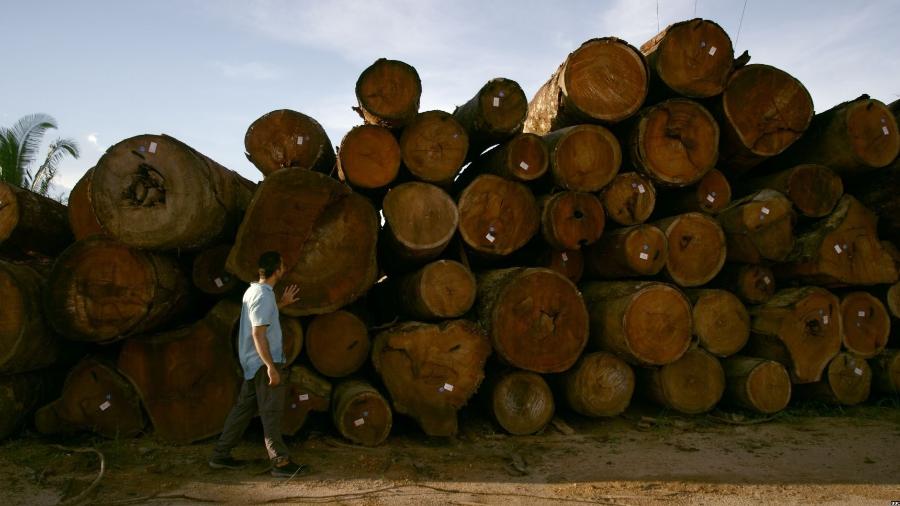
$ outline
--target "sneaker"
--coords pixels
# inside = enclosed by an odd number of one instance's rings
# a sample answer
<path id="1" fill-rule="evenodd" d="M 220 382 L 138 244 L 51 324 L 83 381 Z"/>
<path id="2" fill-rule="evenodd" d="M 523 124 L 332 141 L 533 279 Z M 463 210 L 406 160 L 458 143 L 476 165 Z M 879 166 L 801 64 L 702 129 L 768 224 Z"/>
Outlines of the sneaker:
<path id="1" fill-rule="evenodd" d="M 244 465 L 244 463 L 233 458 L 229 456 L 230 457 L 213 457 L 208 460 L 208 464 L 210 468 L 215 469 L 241 469 Z"/>
<path id="2" fill-rule="evenodd" d="M 287 464 L 280 466 L 273 466 L 270 474 L 274 477 L 285 478 L 291 478 L 305 471 L 307 466 L 304 464 L 298 464 L 289 461 Z"/>

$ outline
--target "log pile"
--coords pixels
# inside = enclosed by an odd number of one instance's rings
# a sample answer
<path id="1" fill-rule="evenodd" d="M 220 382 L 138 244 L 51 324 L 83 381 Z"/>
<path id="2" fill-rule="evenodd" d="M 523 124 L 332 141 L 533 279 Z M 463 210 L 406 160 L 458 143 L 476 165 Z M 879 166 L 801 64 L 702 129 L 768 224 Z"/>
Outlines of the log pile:
<path id="1" fill-rule="evenodd" d="M 341 436 L 359 445 L 380 445 L 390 434 L 397 417 L 407 417 L 429 436 L 456 435 L 460 409 L 481 409 L 503 430 L 515 435 L 539 433 L 562 410 L 587 417 L 617 417 L 639 397 L 682 414 L 706 413 L 718 405 L 771 416 L 798 398 L 848 405 L 900 392 L 900 283 L 900 175 L 898 109 L 865 95 L 815 115 L 808 90 L 786 70 L 736 59 L 729 35 L 713 21 L 693 19 L 670 26 L 638 48 L 613 36 L 589 40 L 573 51 L 530 99 L 518 82 L 502 76 L 460 94 L 459 108 L 419 111 L 423 84 L 414 66 L 381 58 L 362 71 L 355 89 L 361 123 L 344 135 L 337 150 L 318 121 L 296 110 L 270 111 L 249 125 L 244 141 L 247 157 L 260 171 L 257 185 L 168 135 L 139 135 L 114 144 L 76 185 L 66 206 L 4 183 L 0 190 L 0 438 L 33 421 L 41 434 L 88 430 L 107 437 L 128 437 L 151 430 L 162 439 L 187 444 L 219 433 L 242 380 L 234 349 L 242 292 L 256 277 L 258 255 L 271 249 L 282 253 L 287 273 L 275 291 L 296 283 L 300 299 L 282 310 L 288 387 L 282 431 L 293 436 L 311 419 L 327 420 Z"/>

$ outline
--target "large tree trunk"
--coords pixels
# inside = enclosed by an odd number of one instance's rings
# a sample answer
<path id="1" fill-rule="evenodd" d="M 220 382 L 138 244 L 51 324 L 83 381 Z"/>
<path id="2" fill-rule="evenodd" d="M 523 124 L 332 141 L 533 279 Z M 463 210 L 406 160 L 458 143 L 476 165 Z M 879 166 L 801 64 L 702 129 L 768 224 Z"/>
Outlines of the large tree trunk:
<path id="1" fill-rule="evenodd" d="M 650 399 L 664 406 L 686 414 L 698 414 L 710 411 L 722 398 L 725 388 L 725 373 L 718 359 L 702 349 L 696 348 L 688 350 L 679 360 L 658 368 L 642 369 L 640 373 L 645 392 Z"/>
<path id="2" fill-rule="evenodd" d="M 872 374 L 872 386 L 878 391 L 884 394 L 900 394 L 900 350 L 892 349 L 888 349 L 879 355 L 873 358 L 871 362 Z"/>
<path id="3" fill-rule="evenodd" d="M 49 398 L 57 394 L 59 385 L 55 375 L 44 371 L 10 375 L 0 376 L 0 442 L 20 430 L 30 419 L 35 410 Z"/>
<path id="4" fill-rule="evenodd" d="M 513 435 L 527 435 L 539 432 L 552 420 L 555 410 L 555 404 L 552 391 L 542 376 L 532 372 L 513 370 L 506 370 L 488 378 L 481 390 L 485 391 L 488 408 L 496 421 L 505 431 Z"/>
<path id="5" fill-rule="evenodd" d="M 192 266 L 192 276 L 193 285 L 203 292 L 209 295 L 219 296 L 234 291 L 238 286 L 240 280 L 226 270 L 226 262 L 232 247 L 232 244 L 222 244 L 205 249 L 195 256 Z"/>
<path id="6" fill-rule="evenodd" d="M 866 292 L 853 292 L 842 296 L 841 303 L 842 341 L 846 350 L 861 358 L 871 358 L 882 352 L 887 344 L 891 329 L 890 315 L 879 299 Z"/>
<path id="7" fill-rule="evenodd" d="M 371 343 L 366 325 L 360 318 L 351 312 L 344 310 L 340 310 L 335 312 L 316 316 L 309 324 L 306 333 L 306 354 L 310 361 L 317 371 L 331 378 L 339 378 L 347 376 L 355 372 L 361 368 L 369 357 Z"/>
<path id="8" fill-rule="evenodd" d="M 652 182 L 647 178 L 636 172 L 623 172 L 615 176 L 599 195 L 607 216 L 611 221 L 624 226 L 636 225 L 645 222 L 653 212 L 656 204 L 657 192 Z"/>
<path id="9" fill-rule="evenodd" d="M 106 235 L 99 222 L 93 209 L 91 193 L 91 180 L 94 169 L 90 168 L 78 181 L 70 193 L 67 204 L 68 218 L 70 227 L 75 240 L 81 240 L 94 235 Z"/>
<path id="10" fill-rule="evenodd" d="M 727 385 L 725 397 L 729 402 L 739 407 L 765 414 L 774 414 L 786 408 L 791 398 L 792 390 L 790 377 L 784 366 L 777 362 L 764 359 L 742 356 L 733 356 L 723 360 L 722 365 L 725 372 Z"/>
<path id="11" fill-rule="evenodd" d="M 727 259 L 732 262 L 749 263 L 760 263 L 765 260 L 782 261 L 790 254 L 794 244 L 793 225 L 796 218 L 790 201 L 777 191 L 771 190 L 763 190 L 733 202 L 734 203 L 716 216 L 725 234 L 727 247 Z"/>
<path id="12" fill-rule="evenodd" d="M 99 222 L 109 236 L 132 247 L 160 250 L 175 249 L 198 249 L 220 240 L 228 240 L 232 237 L 253 194 L 254 184 L 175 139 L 164 135 L 141 135 L 121 141 L 109 148 L 94 167 L 90 189 L 92 206 Z"/>
<path id="13" fill-rule="evenodd" d="M 408 124 L 417 114 L 422 90 L 420 77 L 414 67 L 400 61 L 380 58 L 362 72 L 356 83 L 355 92 L 359 106 L 356 110 L 367 124 L 375 124 L 391 129 L 399 129 Z"/>
<path id="14" fill-rule="evenodd" d="M 373 387 L 367 383 L 355 380 L 350 380 L 337 385 L 333 390 L 332 397 L 332 418 L 334 424 L 342 436 L 355 443 L 365 446 L 377 446 L 386 440 L 392 427 L 392 412 L 387 400 Z"/>
<path id="15" fill-rule="evenodd" d="M 591 193 L 568 191 L 563 191 L 542 197 L 538 202 L 541 209 L 541 225 L 543 237 L 550 246 L 559 250 L 575 250 L 593 243 L 602 235 L 605 224 L 605 215 L 603 207 L 599 199 Z"/>
<path id="16" fill-rule="evenodd" d="M 593 282 L 583 285 L 583 295 L 590 314 L 590 339 L 593 348 L 613 352 L 631 364 L 647 366 L 668 364 L 678 360 L 690 346 L 692 325 L 691 307 L 688 298 L 674 286 L 655 282 L 618 281 L 614 282 Z"/>
<path id="17" fill-rule="evenodd" d="M 550 174 L 555 185 L 564 189 L 587 192 L 595 192 L 607 185 L 617 175 L 622 163 L 622 152 L 618 141 L 608 129 L 598 125 L 576 125 L 548 133 L 543 137 L 548 146 Z"/>
<path id="18" fill-rule="evenodd" d="M 616 229 L 607 232 L 594 244 L 585 249 L 585 259 L 586 271 L 590 277 L 603 278 L 624 278 L 657 275 L 665 265 L 668 255 L 668 244 L 665 234 L 656 226 L 643 224 L 631 227 Z"/>
<path id="19" fill-rule="evenodd" d="M 286 399 L 284 413 L 281 426 L 284 435 L 295 435 L 305 423 L 310 412 L 329 412 L 331 404 L 332 385 L 326 380 L 322 378 L 306 367 L 302 366 L 293 366 L 286 383 Z"/>
<path id="20" fill-rule="evenodd" d="M 59 339 L 45 323 L 41 310 L 41 293 L 46 287 L 44 278 L 28 266 L 13 264 L 0 260 L 0 319 L 0 374 L 8 374 L 39 369 L 52 365 L 60 359 L 62 352 Z"/>
<path id="21" fill-rule="evenodd" d="M 582 415 L 590 417 L 607 417 L 616 416 L 625 411 L 631 401 L 635 385 L 635 377 L 632 368 L 624 361 L 611 353 L 603 352 L 586 353 L 569 371 L 563 373 L 561 382 L 566 402 L 571 409 Z"/>
<path id="22" fill-rule="evenodd" d="M 824 165 L 808 164 L 800 164 L 770 175 L 742 182 L 740 188 L 747 191 L 774 190 L 781 193 L 791 201 L 796 209 L 804 216 L 814 218 L 821 218 L 831 213 L 844 192 L 842 180 L 834 171 Z"/>
<path id="23" fill-rule="evenodd" d="M 253 122 L 247 130 L 244 141 L 247 157 L 260 171 L 265 176 L 283 168 L 294 168 L 314 170 L 328 174 L 334 170 L 336 162 L 334 147 L 324 129 L 314 118 L 293 110 L 282 109 L 267 113 Z"/>
<path id="24" fill-rule="evenodd" d="M 771 298 L 776 291 L 775 278 L 770 267 L 758 264 L 730 264 L 725 266 L 715 281 L 714 285 L 731 291 L 747 304 L 762 304 Z"/>
<path id="25" fill-rule="evenodd" d="M 118 359 L 118 368 L 136 387 L 158 436 L 165 440 L 181 444 L 197 441 L 219 433 L 237 397 L 241 384 L 241 378 L 232 347 L 235 327 L 240 318 L 241 308 L 238 303 L 223 299 L 202 320 L 188 327 L 152 336 L 130 339 L 123 346 Z"/>
<path id="26" fill-rule="evenodd" d="M 484 376 L 484 365 L 491 351 L 489 340 L 474 323 L 464 320 L 454 320 L 438 324 L 429 324 L 414 322 L 400 324 L 382 332 L 375 338 L 372 355 L 373 363 L 390 394 L 394 408 L 397 412 L 409 415 L 415 419 L 426 434 L 433 436 L 451 436 L 457 433 L 457 412 L 477 390 Z"/>
<path id="27" fill-rule="evenodd" d="M 687 188 L 670 190 L 658 198 L 657 208 L 665 215 L 671 215 L 692 212 L 701 212 L 709 214 L 717 214 L 730 205 L 732 197 L 731 186 L 724 174 L 716 169 L 712 169 L 703 176 L 696 185 Z"/>
<path id="28" fill-rule="evenodd" d="M 372 189 L 385 187 L 395 180 L 398 176 L 401 163 L 401 156 L 399 143 L 391 131 L 378 125 L 363 125 L 352 128 L 341 141 L 338 157 L 339 176 L 352 186 L 363 189 Z"/>
<path id="29" fill-rule="evenodd" d="M 451 260 L 439 260 L 426 265 L 415 272 L 404 276 L 396 283 L 393 300 L 399 305 L 400 313 L 414 320 L 431 320 L 462 317 L 474 304 L 477 288 L 475 278 L 470 269 L 458 262 Z"/>
<path id="30" fill-rule="evenodd" d="M 481 173 L 491 173 L 514 181 L 523 182 L 535 181 L 545 175 L 549 167 L 549 153 L 546 145 L 541 137 L 532 133 L 522 133 L 513 137 L 508 141 L 476 158 L 463 174 L 460 179 L 469 177 L 470 170 L 475 175 Z"/>
<path id="31" fill-rule="evenodd" d="M 68 221 L 67 207 L 49 198 L 4 182 L 0 181 L 0 254 L 16 258 L 36 255 L 52 257 L 57 255 L 74 240 Z"/>
<path id="32" fill-rule="evenodd" d="M 712 289 L 695 289 L 685 291 L 693 306 L 692 313 L 693 333 L 697 338 L 700 346 L 714 355 L 720 357 L 727 357 L 740 351 L 746 345 L 750 332 L 750 318 L 746 308 L 737 296 L 726 290 Z"/>
<path id="33" fill-rule="evenodd" d="M 47 291 L 44 300 L 44 314 L 57 332 L 69 339 L 90 342 L 110 342 L 132 335 L 153 330 L 183 314 L 190 304 L 190 282 L 174 258 L 160 253 L 139 250 L 102 237 L 94 237 L 74 243 L 58 258 L 48 279 Z"/>
<path id="34" fill-rule="evenodd" d="M 289 169 L 270 174 L 259 187 L 248 210 L 226 264 L 228 270 L 247 283 L 258 279 L 258 260 L 263 251 L 279 251 L 283 259 L 286 273 L 276 289 L 295 284 L 299 287 L 298 301 L 281 309 L 286 314 L 292 316 L 328 313 L 353 302 L 371 287 L 377 275 L 376 248 L 378 226 L 377 213 L 368 201 L 337 181 L 318 173 L 300 169 Z"/>
<path id="35" fill-rule="evenodd" d="M 528 100 L 517 82 L 504 78 L 494 78 L 489 81 L 466 103 L 454 110 L 453 116 L 468 133 L 469 145 L 467 160 L 474 160 L 487 148 L 507 140 L 522 131 L 528 108 Z"/>
<path id="36" fill-rule="evenodd" d="M 518 368 L 540 373 L 562 372 L 573 365 L 586 345 L 588 336 L 588 315 L 582 297 L 573 283 L 559 273 L 548 269 L 534 268 L 513 268 L 486 272 L 478 277 L 478 298 L 476 303 L 481 324 L 488 332 L 495 351 L 504 362 Z"/>
<path id="37" fill-rule="evenodd" d="M 547 82 L 539 89 L 529 104 L 528 116 L 525 123 L 525 131 L 542 134 L 578 123 L 593 122 L 616 123 L 634 114 L 644 102 L 648 93 L 649 73 L 645 59 L 639 51 L 624 41 L 613 37 L 590 39 L 569 55 Z"/>
<path id="38" fill-rule="evenodd" d="M 718 274 L 726 261 L 726 239 L 721 226 L 710 216 L 700 213 L 686 213 L 661 220 L 653 223 L 665 233 L 668 246 L 667 258 L 664 270 L 667 276 L 678 285 L 684 287 L 694 287 L 706 284 Z"/>
<path id="39" fill-rule="evenodd" d="M 398 260 L 419 263 L 433 259 L 440 255 L 453 237 L 458 227 L 460 218 L 456 203 L 445 191 L 431 184 L 419 182 L 409 182 L 397 186 L 389 190 L 383 201 L 383 211 L 387 243 L 392 254 L 399 255 Z"/>
<path id="40" fill-rule="evenodd" d="M 533 194 L 524 184 L 510 181 L 494 175 L 486 174 L 477 177 L 461 194 L 458 200 L 460 218 L 459 225 L 460 236 L 471 249 L 485 256 L 498 257 L 509 255 L 523 246 L 534 236 L 540 226 L 539 209 Z"/>
<path id="41" fill-rule="evenodd" d="M 403 129 L 399 142 L 403 164 L 415 178 L 442 186 L 450 186 L 466 159 L 469 147 L 468 135 L 462 125 L 451 115 L 443 111 L 433 110 L 420 113 Z"/>
<path id="42" fill-rule="evenodd" d="M 829 403 L 845 405 L 854 405 L 859 404 L 867 400 L 870 394 L 872 378 L 872 370 L 864 359 L 857 357 L 850 353 L 841 352 L 832 359 L 828 365 L 827 373 L 821 381 L 798 386 L 797 395 L 802 398 L 813 399 Z"/>

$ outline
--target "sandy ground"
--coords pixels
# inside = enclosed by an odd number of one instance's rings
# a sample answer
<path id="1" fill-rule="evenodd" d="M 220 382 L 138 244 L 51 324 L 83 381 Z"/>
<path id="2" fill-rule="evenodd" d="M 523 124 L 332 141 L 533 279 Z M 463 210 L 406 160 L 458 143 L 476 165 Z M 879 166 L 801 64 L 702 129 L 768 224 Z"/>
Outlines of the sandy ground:
<path id="1" fill-rule="evenodd" d="M 307 503 L 384 505 L 563 504 L 889 504 L 900 499 L 900 409 L 894 401 L 887 406 L 834 410 L 792 410 L 766 422 L 719 413 L 700 417 L 680 417 L 663 412 L 634 409 L 614 420 L 590 420 L 567 414 L 559 415 L 560 423 L 535 436 L 513 437 L 502 434 L 489 421 L 464 414 L 459 437 L 448 439 L 423 437 L 407 420 L 399 419 L 389 443 L 375 449 L 361 449 L 340 441 L 321 420 L 300 436 L 289 440 L 295 459 L 310 465 L 310 473 L 287 480 L 270 478 L 258 428 L 250 431 L 234 456 L 255 461 L 240 471 L 211 471 L 205 464 L 211 441 L 183 447 L 168 446 L 149 436 L 116 442 L 87 436 L 52 441 L 29 435 L 0 445 L 0 504 L 55 504 L 78 495 L 95 479 L 99 467 L 97 455 L 68 453 L 49 445 L 92 446 L 104 453 L 107 469 L 99 485 L 88 498 L 90 504 Z"/>

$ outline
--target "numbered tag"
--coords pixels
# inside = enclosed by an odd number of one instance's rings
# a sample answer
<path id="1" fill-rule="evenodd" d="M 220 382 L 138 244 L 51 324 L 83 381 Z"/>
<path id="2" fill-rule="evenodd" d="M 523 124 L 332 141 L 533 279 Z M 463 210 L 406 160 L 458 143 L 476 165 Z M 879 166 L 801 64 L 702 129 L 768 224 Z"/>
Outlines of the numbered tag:
<path id="1" fill-rule="evenodd" d="M 647 253 L 641 252 L 639 255 L 640 259 L 643 260 L 647 260 L 649 259 L 649 255 Z"/>
<path id="2" fill-rule="evenodd" d="M 717 50 L 716 46 L 712 46 L 708 52 L 708 53 L 710 56 L 714 56 Z"/>
<path id="3" fill-rule="evenodd" d="M 354 421 L 354 426 L 358 427 L 364 424 L 365 422 L 364 418 L 359 418 Z"/>
<path id="4" fill-rule="evenodd" d="M 499 107 L 500 105 L 500 97 L 494 97 L 493 100 L 493 107 Z"/>
<path id="5" fill-rule="evenodd" d="M 99 406 L 99 408 L 101 411 L 105 411 L 111 407 L 111 405 L 110 401 L 107 400 Z"/>
<path id="6" fill-rule="evenodd" d="M 218 277 L 214 279 L 214 281 L 215 285 L 219 288 L 222 288 L 224 285 L 223 281 L 219 278 Z"/>
<path id="7" fill-rule="evenodd" d="M 561 255 L 563 263 L 568 261 L 568 258 L 567 253 L 563 252 Z"/>
<path id="8" fill-rule="evenodd" d="M 641 184 L 640 183 L 637 187 L 638 190 L 640 194 L 644 194 L 645 192 L 645 187 Z"/>
<path id="9" fill-rule="evenodd" d="M 309 394 L 303 393 L 305 394 L 302 394 L 298 395 L 298 400 L 302 402 L 302 401 L 306 401 L 309 400 Z"/>
<path id="10" fill-rule="evenodd" d="M 521 161 L 519 165 L 523 170 L 527 171 L 529 168 L 529 164 L 524 161 Z"/>
<path id="11" fill-rule="evenodd" d="M 149 148 L 148 151 L 155 154 L 157 149 L 157 143 L 155 142 L 150 142 Z"/>

